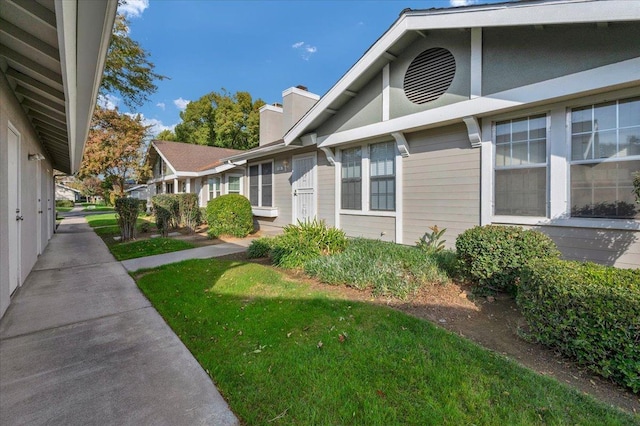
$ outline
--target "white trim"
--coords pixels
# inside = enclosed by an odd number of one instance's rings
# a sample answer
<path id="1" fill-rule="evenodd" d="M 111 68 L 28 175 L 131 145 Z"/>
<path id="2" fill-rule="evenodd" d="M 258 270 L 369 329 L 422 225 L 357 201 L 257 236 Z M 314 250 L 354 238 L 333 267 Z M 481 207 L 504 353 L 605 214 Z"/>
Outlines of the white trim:
<path id="1" fill-rule="evenodd" d="M 482 27 L 471 28 L 471 47 L 470 70 L 470 97 L 471 99 L 482 96 L 482 46 L 483 42 Z"/>
<path id="2" fill-rule="evenodd" d="M 396 145 L 396 152 L 394 169 L 395 177 L 395 218 L 396 216 L 395 225 L 395 242 L 399 244 L 403 244 L 403 222 L 404 218 L 403 199 L 403 157 L 405 157 L 399 149 L 401 145 Z M 406 156 L 409 155 L 407 150 Z"/>
<path id="3" fill-rule="evenodd" d="M 240 178 L 239 185 L 239 193 L 240 195 L 244 195 L 243 186 L 244 181 L 243 180 L 244 175 L 239 173 L 227 173 L 229 174 L 225 174 L 225 180 L 224 178 L 225 185 L 225 189 L 224 194 L 228 194 L 232 193 L 234 194 L 237 192 L 229 192 L 229 178 L 232 177 L 238 177 Z"/>
<path id="4" fill-rule="evenodd" d="M 176 170 L 167 159 L 164 155 L 158 148 L 155 143 L 155 142 L 152 141 L 151 143 L 154 148 L 156 152 L 161 158 L 164 161 L 165 165 L 169 167 L 173 172 L 173 174 L 177 174 L 178 173 Z M 161 173 L 162 171 L 162 165 L 161 167 Z"/>
<path id="5" fill-rule="evenodd" d="M 335 157 L 334 174 L 334 227 L 340 229 L 341 225 L 340 215 L 341 197 L 341 178 L 342 166 L 341 168 L 342 160 L 342 149 L 336 149 Z"/>
<path id="6" fill-rule="evenodd" d="M 395 132 L 390 135 L 395 139 L 397 149 L 401 157 L 410 157 L 409 145 L 403 133 L 401 132 Z M 320 148 L 323 149 L 325 148 Z"/>
<path id="7" fill-rule="evenodd" d="M 311 92 L 297 88 L 298 87 L 290 87 L 282 92 L 282 96 L 283 98 L 288 95 L 292 94 L 296 94 L 302 96 L 303 96 L 316 101 L 320 99 L 320 96 Z"/>
<path id="8" fill-rule="evenodd" d="M 386 121 L 390 119 L 390 64 L 386 64 L 382 70 L 382 118 L 381 116 L 382 121 Z"/>
<path id="9" fill-rule="evenodd" d="M 640 231 L 640 221 L 625 219 L 600 219 L 578 218 L 558 218 L 554 219 L 530 217 L 506 216 L 494 216 L 491 223 L 498 224 L 509 224 L 531 226 L 547 226 L 573 228 L 602 229 L 605 230 L 617 230 Z"/>
<path id="10" fill-rule="evenodd" d="M 278 208 L 276 207 L 264 207 L 252 206 L 252 211 L 253 215 L 259 217 L 263 217 L 274 218 L 278 216 Z"/>
<path id="11" fill-rule="evenodd" d="M 529 104 L 543 102 L 559 102 L 565 99 L 588 95 L 606 88 L 616 89 L 622 86 L 631 86 L 640 84 L 640 57 L 552 79 L 465 101 L 392 119 L 388 121 L 375 123 L 357 128 L 318 137 L 318 145 L 328 147 L 390 134 L 399 131 L 405 132 L 436 127 L 459 122 L 463 117 L 504 113 L 525 107 Z"/>
<path id="12" fill-rule="evenodd" d="M 313 151 L 315 152 L 292 155 L 291 170 L 291 179 L 294 174 L 294 168 L 295 160 L 307 157 L 314 159 L 314 164 L 312 172 L 313 173 L 313 177 L 314 205 L 314 211 L 315 209 L 314 217 L 317 218 L 318 210 L 318 168 L 317 151 Z M 292 181 L 291 187 L 292 191 L 290 197 L 291 195 L 292 215 L 292 223 L 297 223 L 298 219 L 296 209 L 296 203 L 294 198 L 293 185 Z"/>
<path id="13" fill-rule="evenodd" d="M 357 210 L 339 209 L 338 212 L 341 215 L 362 216 L 385 217 L 397 217 L 401 219 L 397 212 L 398 211 L 389 211 L 371 210 L 367 211 L 361 210 Z"/>
<path id="14" fill-rule="evenodd" d="M 250 201 L 251 189 L 251 182 L 250 169 L 253 165 L 258 167 L 258 205 L 253 205 L 252 203 L 252 208 L 265 209 L 276 209 L 276 216 L 265 216 L 268 217 L 277 217 L 277 209 L 274 205 L 274 191 L 275 161 L 272 159 L 269 160 L 261 161 L 260 162 L 248 163 L 246 168 L 246 172 L 247 182 L 246 180 L 248 198 Z M 262 193 L 263 189 L 262 180 L 262 164 L 271 164 L 271 206 L 262 206 Z M 253 213 L 258 216 L 260 215 Z"/>
<path id="15" fill-rule="evenodd" d="M 284 108 L 269 104 L 266 104 L 259 108 L 259 112 L 263 112 L 263 111 L 267 110 L 275 112 L 282 113 Z"/>
<path id="16" fill-rule="evenodd" d="M 322 150 L 330 166 L 335 166 L 335 156 L 331 148 L 324 147 L 320 147 L 320 150 Z"/>

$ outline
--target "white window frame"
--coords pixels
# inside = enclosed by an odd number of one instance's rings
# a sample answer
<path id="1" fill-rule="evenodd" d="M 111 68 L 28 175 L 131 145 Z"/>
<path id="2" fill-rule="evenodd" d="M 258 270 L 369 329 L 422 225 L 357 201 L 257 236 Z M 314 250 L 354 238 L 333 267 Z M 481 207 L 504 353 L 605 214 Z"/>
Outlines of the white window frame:
<path id="1" fill-rule="evenodd" d="M 243 186 L 243 174 L 237 173 L 231 173 L 225 175 L 225 194 L 232 194 L 236 193 L 242 195 L 244 195 Z M 239 178 L 239 192 L 230 192 L 229 187 L 229 181 L 231 177 L 235 177 Z"/>
<path id="2" fill-rule="evenodd" d="M 274 167 L 275 165 L 273 160 L 269 160 L 260 162 L 248 164 L 247 167 L 247 184 L 248 186 L 247 197 L 250 201 L 251 189 L 251 180 L 250 171 L 251 167 L 258 166 L 258 202 L 256 205 L 252 204 L 252 207 L 264 207 L 269 209 L 274 207 Z M 271 202 L 269 206 L 263 206 L 263 196 L 262 167 L 265 164 L 271 164 Z"/>
<path id="3" fill-rule="evenodd" d="M 550 226 L 640 231 L 640 219 L 579 218 L 570 216 L 570 182 L 571 148 L 571 109 L 588 105 L 640 96 L 640 88 L 628 88 L 546 105 L 541 107 L 522 110 L 516 113 L 496 115 L 483 119 L 482 135 L 493 135 L 493 123 L 519 117 L 547 113 L 550 125 L 547 136 L 548 190 L 549 194 L 547 198 L 549 217 L 543 218 L 520 216 L 494 216 L 494 180 L 493 173 L 495 162 L 493 137 L 485 137 L 481 145 L 481 225 L 490 224 L 502 224 Z"/>
<path id="4" fill-rule="evenodd" d="M 207 197 L 208 201 L 210 201 L 215 198 L 216 198 L 222 194 L 221 184 L 222 180 L 221 180 L 220 176 L 211 176 L 207 178 Z M 212 181 L 217 180 L 217 184 L 213 184 L 213 189 L 212 186 Z"/>

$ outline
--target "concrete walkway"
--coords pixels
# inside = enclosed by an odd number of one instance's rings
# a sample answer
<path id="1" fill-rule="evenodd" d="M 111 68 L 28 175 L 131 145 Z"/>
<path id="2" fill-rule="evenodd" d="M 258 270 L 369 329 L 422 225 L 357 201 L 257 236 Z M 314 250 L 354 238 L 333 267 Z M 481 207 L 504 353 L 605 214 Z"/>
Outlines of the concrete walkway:
<path id="1" fill-rule="evenodd" d="M 235 425 L 238 421 L 207 375 L 182 343 L 141 293 L 122 265 L 113 258 L 100 238 L 91 230 L 82 217 L 69 217 L 64 220 L 24 284 L 14 296 L 10 307 L 0 322 L 0 425 L 190 425 L 194 424 Z"/>

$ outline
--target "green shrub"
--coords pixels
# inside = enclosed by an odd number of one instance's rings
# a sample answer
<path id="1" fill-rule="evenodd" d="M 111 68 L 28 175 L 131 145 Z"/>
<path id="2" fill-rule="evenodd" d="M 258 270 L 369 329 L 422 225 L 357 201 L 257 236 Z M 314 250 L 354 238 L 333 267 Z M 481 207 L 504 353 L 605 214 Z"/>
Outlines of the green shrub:
<path id="1" fill-rule="evenodd" d="M 194 193 L 183 193 L 175 195 L 178 201 L 179 219 L 180 225 L 185 227 L 192 231 L 193 231 L 200 221 L 200 210 L 198 204 L 198 196 Z"/>
<path id="2" fill-rule="evenodd" d="M 163 237 L 167 236 L 170 229 L 177 227 L 177 222 L 179 207 L 176 197 L 171 194 L 160 194 L 152 197 L 153 212 L 155 216 L 156 226 Z"/>
<path id="3" fill-rule="evenodd" d="M 456 243 L 457 255 L 460 260 L 461 272 L 477 285 L 476 290 L 482 293 L 501 291 L 515 292 L 518 278 L 522 268 L 528 262 L 535 259 L 547 259 L 558 258 L 560 254 L 554 242 L 547 236 L 537 231 L 525 230 L 520 227 L 510 226 L 486 225 L 468 229 L 458 236 Z"/>
<path id="4" fill-rule="evenodd" d="M 56 207 L 74 207 L 74 202 L 70 200 L 56 200 L 55 203 Z"/>
<path id="5" fill-rule="evenodd" d="M 274 242 L 274 238 L 264 237 L 252 241 L 247 250 L 247 257 L 251 259 L 254 258 L 261 258 L 269 256 L 271 250 Z"/>
<path id="6" fill-rule="evenodd" d="M 207 205 L 207 222 L 209 226 L 208 235 L 213 238 L 223 235 L 229 235 L 241 238 L 246 236 L 254 230 L 252 209 L 249 200 L 244 196 L 237 194 L 226 194 L 209 201 Z"/>
<path id="7" fill-rule="evenodd" d="M 145 214 L 147 213 L 147 200 L 139 200 L 139 206 L 140 214 L 144 215 Z"/>
<path id="8" fill-rule="evenodd" d="M 446 240 L 442 240 L 443 236 L 447 229 L 445 228 L 439 229 L 437 225 L 428 227 L 432 231 L 427 231 L 416 243 L 416 247 L 428 253 L 433 253 L 441 251 L 444 249 Z"/>
<path id="9" fill-rule="evenodd" d="M 347 238 L 343 231 L 332 227 L 328 227 L 324 221 L 320 221 L 314 219 L 310 221 L 300 222 L 296 225 L 289 225 L 285 226 L 283 234 L 275 238 L 270 254 L 275 265 L 284 268 L 298 268 L 303 266 L 309 260 L 321 256 L 341 252 L 347 246 Z"/>
<path id="10" fill-rule="evenodd" d="M 529 335 L 537 341 L 557 349 L 600 374 L 630 388 L 633 392 L 640 393 L 640 270 L 627 270 L 593 264 L 554 260 L 536 260 L 523 269 L 521 282 L 517 297 L 517 302 L 530 328 Z"/>
<path id="11" fill-rule="evenodd" d="M 345 250 L 341 253 L 330 256 L 321 257 L 308 261 L 305 265 L 305 272 L 329 284 L 347 285 L 359 289 L 372 288 L 374 294 L 404 298 L 409 295 L 414 293 L 422 286 L 428 284 L 449 282 L 445 272 L 441 270 L 433 256 L 427 255 L 417 248 L 400 245 L 390 242 L 358 238 L 350 241 Z"/>
<path id="12" fill-rule="evenodd" d="M 206 207 L 199 207 L 200 215 L 200 224 L 206 224 L 207 222 L 207 218 Z"/>
<path id="13" fill-rule="evenodd" d="M 128 241 L 135 238 L 136 223 L 140 211 L 139 204 L 139 200 L 134 198 L 130 198 L 120 198 L 116 199 L 115 204 L 116 218 L 121 234 L 121 241 Z"/>

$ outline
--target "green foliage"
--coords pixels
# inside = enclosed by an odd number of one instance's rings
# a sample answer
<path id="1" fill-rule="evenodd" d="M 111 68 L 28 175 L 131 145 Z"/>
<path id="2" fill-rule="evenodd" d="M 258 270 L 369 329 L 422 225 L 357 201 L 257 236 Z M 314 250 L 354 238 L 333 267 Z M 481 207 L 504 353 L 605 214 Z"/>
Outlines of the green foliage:
<path id="1" fill-rule="evenodd" d="M 139 204 L 140 214 L 146 214 L 147 212 L 147 200 L 139 200 Z"/>
<path id="2" fill-rule="evenodd" d="M 594 264 L 545 259 L 534 261 L 524 268 L 516 301 L 530 327 L 529 335 L 537 341 L 557 349 L 600 374 L 630 388 L 633 392 L 640 393 L 640 270 L 619 269 Z"/>
<path id="3" fill-rule="evenodd" d="M 74 207 L 74 201 L 68 200 L 56 200 L 55 203 L 56 207 Z"/>
<path id="4" fill-rule="evenodd" d="M 153 211 L 155 216 L 156 226 L 161 235 L 165 238 L 168 234 L 169 230 L 177 226 L 177 220 L 179 213 L 179 206 L 177 198 L 171 194 L 160 194 L 153 197 L 152 198 Z"/>
<path id="5" fill-rule="evenodd" d="M 207 205 L 207 222 L 209 226 L 208 234 L 212 239 L 222 235 L 229 235 L 241 238 L 245 237 L 254 230 L 252 209 L 249 200 L 244 196 L 237 194 L 226 194 L 209 201 Z"/>
<path id="6" fill-rule="evenodd" d="M 486 225 L 468 229 L 458 236 L 456 243 L 457 254 L 461 262 L 461 272 L 477 285 L 476 291 L 483 293 L 499 291 L 515 292 L 522 267 L 528 262 L 535 259 L 547 259 L 558 258 L 560 254 L 554 242 L 547 236 L 537 231 L 525 230 L 520 227 L 510 226 Z"/>
<path id="7" fill-rule="evenodd" d="M 433 253 L 438 252 L 444 249 L 446 240 L 442 240 L 443 236 L 447 229 L 445 228 L 439 229 L 437 225 L 428 227 L 432 232 L 427 231 L 416 243 L 416 247 L 428 253 Z"/>
<path id="8" fill-rule="evenodd" d="M 636 203 L 640 204 L 640 171 L 633 173 L 633 192 L 635 196 L 636 200 Z"/>
<path id="9" fill-rule="evenodd" d="M 198 205 L 198 196 L 194 193 L 182 193 L 174 195 L 178 198 L 179 223 L 193 232 L 200 221 L 200 209 Z"/>
<path id="10" fill-rule="evenodd" d="M 115 202 L 116 219 L 121 232 L 121 241 L 128 241 L 135 238 L 136 225 L 138 216 L 140 211 L 139 200 L 134 198 L 118 198 Z"/>
<path id="11" fill-rule="evenodd" d="M 247 257 L 251 259 L 256 258 L 261 258 L 269 256 L 271 250 L 273 246 L 275 239 L 267 237 L 263 237 L 252 241 L 248 248 L 247 253 Z"/>
<path id="12" fill-rule="evenodd" d="M 172 252 L 194 248 L 193 244 L 185 241 L 168 238 L 154 238 L 124 243 L 113 244 L 108 247 L 116 259 L 120 261 L 137 258 Z"/>
<path id="13" fill-rule="evenodd" d="M 207 211 L 206 207 L 199 207 L 200 215 L 200 223 L 202 224 L 206 224 L 207 222 Z"/>
<path id="14" fill-rule="evenodd" d="M 168 141 L 177 141 L 177 137 L 176 136 L 172 131 L 168 129 L 164 129 L 154 137 L 155 140 Z"/>
<path id="15" fill-rule="evenodd" d="M 314 220 L 302 222 L 300 220 L 297 225 L 287 225 L 284 229 L 283 234 L 275 238 L 270 255 L 271 255 L 274 265 L 285 268 L 296 268 L 303 267 L 306 262 L 317 257 L 341 252 L 347 246 L 347 239 L 345 233 L 341 230 L 332 227 L 328 227 L 324 221 Z"/>
<path id="16" fill-rule="evenodd" d="M 414 293 L 423 285 L 449 282 L 446 273 L 439 269 L 437 262 L 433 257 L 416 248 L 383 241 L 358 238 L 350 241 L 344 252 L 335 255 L 318 258 L 308 261 L 305 265 L 305 271 L 326 283 L 350 286 L 359 289 L 372 288 L 375 295 L 392 296 L 402 298 Z"/>

